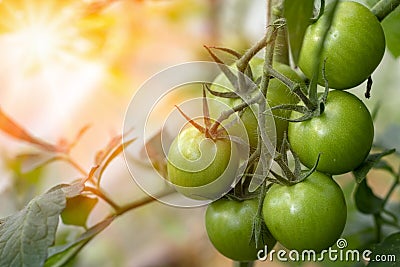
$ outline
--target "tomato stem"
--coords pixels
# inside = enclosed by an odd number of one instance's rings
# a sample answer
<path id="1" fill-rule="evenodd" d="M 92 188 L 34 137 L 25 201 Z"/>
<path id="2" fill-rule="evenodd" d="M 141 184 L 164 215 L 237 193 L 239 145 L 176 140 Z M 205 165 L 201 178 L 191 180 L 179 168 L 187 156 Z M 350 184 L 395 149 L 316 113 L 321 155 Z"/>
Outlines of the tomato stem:
<path id="1" fill-rule="evenodd" d="M 282 74 L 270 67 L 269 72 L 270 75 L 279 80 L 283 83 L 294 93 L 300 98 L 307 108 L 311 111 L 315 110 L 317 107 L 317 105 L 311 102 L 309 98 L 303 93 L 303 89 L 300 84 L 292 81 L 284 75 Z"/>
<path id="2" fill-rule="evenodd" d="M 95 188 L 87 186 L 86 185 L 84 191 L 90 192 L 92 193 L 103 200 L 115 210 L 119 210 L 120 209 L 119 205 L 115 203 L 112 199 L 107 196 L 107 194 L 100 189 Z"/>
<path id="3" fill-rule="evenodd" d="M 161 198 L 176 192 L 175 190 L 168 190 L 170 191 L 166 191 L 162 192 L 156 196 L 147 196 L 143 198 L 133 202 L 125 205 L 116 210 L 115 215 L 118 216 L 119 216 L 129 211 L 140 207 L 150 203 Z"/>
<path id="4" fill-rule="evenodd" d="M 382 210 L 388 201 L 390 197 L 398 185 L 399 185 L 400 181 L 400 165 L 399 168 L 398 173 L 393 173 L 394 179 L 394 181 L 392 185 L 386 195 L 382 202 Z"/>
<path id="5" fill-rule="evenodd" d="M 364 95 L 368 100 L 371 97 L 371 93 L 373 81 L 371 76 L 369 77 L 368 78 L 367 85 L 365 94 Z"/>
<path id="6" fill-rule="evenodd" d="M 254 265 L 254 261 L 250 262 L 234 262 L 234 265 L 232 266 L 237 267 L 253 267 Z"/>
<path id="7" fill-rule="evenodd" d="M 247 102 L 243 102 L 232 108 L 227 110 L 223 111 L 218 118 L 211 127 L 210 132 L 214 132 L 217 129 L 221 122 L 227 119 L 233 114 L 236 112 L 243 110 L 249 106 L 259 101 L 260 97 L 261 99 L 263 98 L 261 94 L 258 94 L 252 98 L 248 101 Z"/>
<path id="8" fill-rule="evenodd" d="M 386 17 L 400 5 L 400 0 L 381 0 L 373 6 L 371 10 L 372 12 L 378 19 L 380 21 L 384 20 Z"/>
<path id="9" fill-rule="evenodd" d="M 381 233 L 382 223 L 381 218 L 379 212 L 378 214 L 374 214 L 374 221 L 375 225 L 376 235 L 375 239 L 376 243 L 380 243 L 381 241 Z"/>
<path id="10" fill-rule="evenodd" d="M 267 41 L 267 36 L 264 36 L 262 39 L 257 42 L 248 50 L 246 52 L 238 61 L 237 59 L 236 65 L 238 70 L 243 73 L 247 67 L 249 62 L 259 51 L 265 47 L 268 42 Z"/>

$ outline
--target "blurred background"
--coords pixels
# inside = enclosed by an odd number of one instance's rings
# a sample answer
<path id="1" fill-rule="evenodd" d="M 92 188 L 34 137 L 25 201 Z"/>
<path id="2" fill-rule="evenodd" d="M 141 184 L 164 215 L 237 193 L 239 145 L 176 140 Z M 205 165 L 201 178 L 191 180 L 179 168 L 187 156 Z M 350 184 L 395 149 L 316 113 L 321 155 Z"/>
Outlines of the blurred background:
<path id="1" fill-rule="evenodd" d="M 88 171 L 93 164 L 93 159 L 97 151 L 103 148 L 112 137 L 121 133 L 125 112 L 134 93 L 146 79 L 167 67 L 188 61 L 211 60 L 202 45 L 212 45 L 228 47 L 242 52 L 263 36 L 265 29 L 265 2 L 261 0 L 245 1 L 239 0 L 77 0 L 1 0 L 0 5 L 0 108 L 17 122 L 42 139 L 55 143 L 61 139 L 72 140 L 81 128 L 89 124 L 90 128 L 73 150 L 72 157 Z M 222 256 L 213 248 L 206 235 L 204 224 L 204 208 L 188 209 L 174 208 L 155 202 L 120 216 L 103 232 L 88 244 L 70 266 L 123 266 L 142 267 L 193 266 L 231 266 L 231 262 Z M 37 149 L 0 133 L 0 217 L 4 217 L 24 207 L 29 200 L 61 182 L 69 182 L 79 177 L 79 173 L 63 162 L 55 162 L 33 172 L 25 171 L 33 166 L 32 159 L 22 155 L 35 153 Z M 376 121 L 376 142 L 387 147 L 400 149 L 400 109 L 398 103 L 400 96 L 400 62 L 387 53 L 374 75 L 374 82 L 371 99 L 363 99 L 371 111 L 380 103 L 381 107 Z M 117 203 L 124 204 L 145 196 L 130 176 L 122 157 L 112 163 L 106 172 L 102 184 L 107 192 Z M 355 237 L 353 242 L 357 242 L 357 232 L 372 226 L 372 221 L 369 217 L 354 213 L 350 218 L 344 234 Z M 375 188 L 377 194 L 383 195 L 390 185 L 390 178 L 380 171 L 375 171 L 368 183 Z M 99 202 L 89 218 L 88 225 L 91 226 L 106 216 L 110 210 L 105 203 Z M 72 240 L 83 231 L 77 227 L 60 225 L 59 239 Z M 347 192 L 348 202 L 351 207 L 352 177 L 345 175 L 337 178 Z M 286 266 L 282 263 L 258 262 L 255 266 Z M 365 89 L 364 84 L 351 91 L 362 97 Z M 392 156 L 392 161 L 398 164 L 398 160 Z M 306 266 L 319 266 L 314 263 Z"/>

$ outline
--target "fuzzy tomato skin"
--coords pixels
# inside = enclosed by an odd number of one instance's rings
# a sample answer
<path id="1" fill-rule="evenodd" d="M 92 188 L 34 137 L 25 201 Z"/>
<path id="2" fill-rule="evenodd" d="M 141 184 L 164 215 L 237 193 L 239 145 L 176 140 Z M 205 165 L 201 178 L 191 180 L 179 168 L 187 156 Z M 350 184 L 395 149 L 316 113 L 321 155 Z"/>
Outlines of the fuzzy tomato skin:
<path id="1" fill-rule="evenodd" d="M 373 13 L 365 6 L 356 2 L 344 1 L 338 3 L 331 26 L 323 47 L 320 62 L 319 84 L 324 85 L 322 74 L 323 61 L 326 59 L 326 68 L 325 72 L 330 88 L 339 89 L 346 89 L 351 88 L 360 84 L 368 78 L 380 63 L 383 57 L 385 49 L 385 38 L 382 26 Z M 307 77 L 311 79 L 313 74 L 313 67 L 317 59 L 317 53 L 319 45 L 319 41 L 323 38 L 325 25 L 327 22 L 326 12 L 314 24 L 310 25 L 306 31 L 300 54 L 298 65 Z M 332 8 L 328 4 L 327 9 Z"/>
<path id="2" fill-rule="evenodd" d="M 303 181 L 294 185 L 289 186 L 274 184 L 267 193 L 264 200 L 263 211 L 264 220 L 268 228 L 277 241 L 287 248 L 301 251 L 307 249 L 311 249 L 319 252 L 333 245 L 342 234 L 346 222 L 347 214 L 347 209 L 344 196 L 342 191 L 338 184 L 329 176 L 319 172 L 315 172 Z"/>
<path id="3" fill-rule="evenodd" d="M 288 132 L 289 143 L 304 165 L 310 168 L 315 164 L 319 153 L 321 153 L 320 160 L 317 167 L 318 171 L 334 175 L 338 174 L 342 174 L 353 170 L 361 164 L 367 156 L 372 146 L 374 135 L 374 127 L 372 118 L 367 108 L 362 101 L 352 94 L 345 91 L 334 90 L 329 92 L 325 106 L 324 112 L 319 116 L 306 121 L 301 122 L 289 123 Z M 297 118 L 302 115 L 296 112 L 292 112 L 291 119 Z"/>
<path id="4" fill-rule="evenodd" d="M 235 178 L 235 174 L 238 167 L 238 157 L 237 159 L 235 144 L 228 139 L 221 139 L 213 140 L 207 137 L 193 126 L 190 126 L 179 133 L 170 146 L 168 154 L 167 171 L 169 180 L 175 187 L 177 191 L 190 198 L 197 199 L 213 199 L 217 197 L 221 197 L 223 193 L 228 191 Z"/>
<path id="5" fill-rule="evenodd" d="M 258 249 L 253 241 L 251 241 L 253 222 L 255 215 L 256 217 L 258 206 L 258 199 L 245 200 L 240 202 L 239 201 L 224 199 L 219 199 L 208 206 L 205 218 L 205 224 L 208 236 L 211 242 L 218 251 L 225 256 L 233 260 L 240 261 L 253 261 L 257 259 L 257 254 L 260 249 L 264 249 L 264 245 Z M 272 249 L 276 242 L 273 238 L 269 238 L 265 236 L 264 240 L 269 249 Z"/>

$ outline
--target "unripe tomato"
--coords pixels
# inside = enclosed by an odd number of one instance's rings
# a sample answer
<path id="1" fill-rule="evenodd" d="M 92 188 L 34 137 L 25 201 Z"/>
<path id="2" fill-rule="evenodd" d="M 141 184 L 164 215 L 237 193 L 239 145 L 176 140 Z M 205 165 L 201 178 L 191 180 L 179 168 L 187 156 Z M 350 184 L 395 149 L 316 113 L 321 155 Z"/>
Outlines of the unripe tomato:
<path id="1" fill-rule="evenodd" d="M 320 60 L 319 78 L 318 83 L 324 85 L 322 73 L 323 62 L 326 58 L 325 72 L 328 82 L 330 88 L 339 89 L 347 89 L 358 85 L 367 79 L 380 63 L 383 57 L 385 49 L 385 36 L 381 24 L 372 12 L 365 6 L 356 2 L 344 1 L 338 3 L 331 26 L 324 44 Z M 315 23 L 309 26 L 305 34 L 299 59 L 298 65 L 307 77 L 311 79 L 313 75 L 313 67 L 316 63 L 319 44 L 323 37 L 325 25 L 327 24 L 327 17 L 325 12 Z M 333 6 L 328 5 L 327 10 Z"/>
<path id="2" fill-rule="evenodd" d="M 353 170 L 361 164 L 367 156 L 372 146 L 374 134 L 374 125 L 370 114 L 364 103 L 354 95 L 345 91 L 334 90 L 329 92 L 323 113 L 321 115 L 306 121 L 300 122 L 289 123 L 288 134 L 289 143 L 304 165 L 310 168 L 314 165 L 320 152 L 320 160 L 317 167 L 318 171 L 331 174 L 342 174 Z M 292 112 L 291 119 L 299 118 L 302 115 L 296 112 Z"/>
<path id="3" fill-rule="evenodd" d="M 208 236 L 211 242 L 218 251 L 225 256 L 233 260 L 240 261 L 253 261 L 257 259 L 257 253 L 267 245 L 269 250 L 273 248 L 276 242 L 273 238 L 264 236 L 264 241 L 265 245 L 257 248 L 255 242 L 251 240 L 252 235 L 253 221 L 257 213 L 258 205 L 258 199 L 254 199 L 242 201 L 238 201 L 225 199 L 220 199 L 209 205 L 206 212 L 205 220 L 205 224 Z"/>
<path id="4" fill-rule="evenodd" d="M 267 95 L 267 102 L 270 107 L 286 104 L 295 104 L 299 102 L 297 95 L 291 92 L 290 89 L 277 79 L 270 79 Z M 257 147 L 258 137 L 257 126 L 258 122 L 256 116 L 250 108 L 247 108 L 242 115 L 242 120 L 246 129 L 249 139 L 249 143 L 252 148 Z M 273 66 L 276 70 L 284 75 L 293 81 L 300 83 L 304 82 L 297 73 L 287 65 L 275 62 Z M 254 58 L 249 62 L 252 69 L 253 79 L 255 82 L 262 77 L 263 71 L 264 60 L 260 58 Z M 279 118 L 275 118 L 276 136 L 277 144 L 278 148 L 281 144 L 283 138 L 284 132 L 287 132 L 288 122 Z M 220 74 L 215 80 L 214 85 L 210 88 L 216 91 L 225 91 L 227 90 L 218 85 L 226 86 L 228 88 L 232 88 L 232 86 L 224 74 Z M 233 107 L 239 104 L 241 100 L 239 99 L 231 99 L 217 98 L 221 101 L 227 104 L 231 107 Z M 279 110 L 275 110 L 271 112 L 275 116 L 290 118 L 290 111 Z"/>
<path id="5" fill-rule="evenodd" d="M 213 199 L 218 198 L 228 191 L 235 178 L 235 175 L 238 168 L 238 159 L 235 144 L 228 139 L 221 139 L 213 140 L 207 137 L 192 125 L 180 132 L 169 147 L 167 169 L 169 181 L 176 187 L 177 191 L 190 198 L 197 199 Z"/>
<path id="6" fill-rule="evenodd" d="M 274 184 L 267 193 L 263 205 L 263 214 L 265 222 L 268 228 L 277 241 L 287 248 L 299 251 L 306 250 L 312 250 L 319 252 L 333 245 L 341 235 L 345 225 L 347 216 L 347 210 L 344 195 L 338 184 L 329 176 L 315 171 L 313 174 L 301 182 L 291 186 L 287 186 L 278 184 Z"/>

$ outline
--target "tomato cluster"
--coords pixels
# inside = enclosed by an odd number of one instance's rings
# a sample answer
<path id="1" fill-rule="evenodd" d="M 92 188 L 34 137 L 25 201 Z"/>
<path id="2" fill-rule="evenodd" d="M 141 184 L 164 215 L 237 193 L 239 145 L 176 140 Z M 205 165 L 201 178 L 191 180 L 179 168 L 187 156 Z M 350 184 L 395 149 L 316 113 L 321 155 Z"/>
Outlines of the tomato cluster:
<path id="1" fill-rule="evenodd" d="M 267 190 L 260 189 L 250 194 L 247 187 L 239 193 L 232 189 L 228 194 L 210 204 L 207 209 L 205 223 L 210 241 L 221 254 L 236 261 L 252 261 L 257 259 L 257 252 L 266 245 L 271 249 L 277 241 L 288 249 L 321 251 L 332 246 L 341 235 L 346 224 L 347 210 L 343 192 L 332 176 L 346 173 L 354 170 L 364 162 L 372 146 L 374 135 L 373 119 L 363 101 L 351 93 L 343 90 L 358 85 L 369 77 L 381 61 L 385 48 L 385 40 L 380 23 L 368 8 L 356 2 L 338 2 L 330 29 L 319 53 L 318 41 L 323 39 L 327 18 L 325 14 L 309 27 L 305 35 L 298 65 L 307 78 L 316 79 L 312 69 L 319 69 L 318 84 L 329 85 L 332 90 L 319 95 L 318 102 L 312 110 L 306 105 L 300 110 L 299 105 L 305 104 L 303 96 L 307 97 L 307 89 L 295 94 L 293 89 L 276 77 L 270 80 L 266 98 L 274 116 L 277 136 L 277 153 L 281 155 L 289 153 L 306 168 L 301 172 L 299 167 L 289 175 L 282 165 L 289 166 L 287 156 L 281 165 L 282 177 L 273 172 L 275 177 Z M 231 140 L 218 137 L 209 139 L 209 147 L 201 144 L 207 136 L 207 131 L 202 132 L 193 127 L 181 133 L 172 144 L 169 153 L 168 169 L 169 179 L 174 185 L 186 188 L 180 192 L 189 197 L 195 198 L 199 195 L 210 198 L 206 190 L 196 192 L 196 188 L 215 182 L 229 165 L 227 160 L 236 146 Z M 266 129 L 261 129 L 257 119 L 258 103 L 242 109 L 240 115 L 247 132 L 251 154 L 259 148 L 259 132 Z M 233 108 L 244 101 L 239 98 L 225 98 L 215 92 L 224 93 L 233 83 L 222 73 L 216 78 L 210 90 L 216 98 Z M 275 61 L 271 67 L 299 88 L 307 88 L 305 79 L 289 66 Z M 253 81 L 258 84 L 264 72 L 264 59 L 253 58 L 248 65 Z M 261 235 L 262 242 L 256 244 L 253 237 L 257 235 L 256 221 L 261 217 L 271 235 Z M 220 188 L 233 182 L 235 175 L 230 168 L 227 175 L 231 177 L 213 187 L 212 197 L 221 192 Z M 244 176 L 238 183 L 241 188 L 248 185 L 248 178 L 254 174 L 254 168 L 248 167 Z M 193 165 L 208 163 L 207 167 L 194 171 Z M 311 116 L 300 119 L 305 108 Z M 238 170 L 240 162 L 236 161 L 233 166 Z M 327 6 L 327 12 L 333 7 Z"/>

